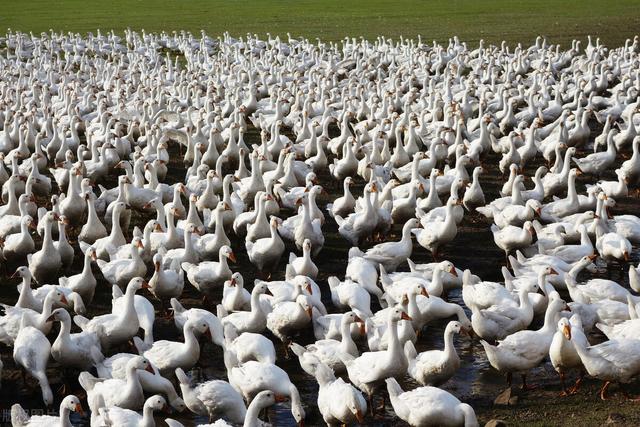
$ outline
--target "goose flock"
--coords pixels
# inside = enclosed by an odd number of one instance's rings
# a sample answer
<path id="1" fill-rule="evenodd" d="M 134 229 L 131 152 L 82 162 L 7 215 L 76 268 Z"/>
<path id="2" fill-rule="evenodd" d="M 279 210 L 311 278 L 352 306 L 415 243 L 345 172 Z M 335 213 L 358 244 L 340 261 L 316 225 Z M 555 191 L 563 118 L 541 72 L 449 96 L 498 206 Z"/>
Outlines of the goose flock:
<path id="1" fill-rule="evenodd" d="M 483 369 L 522 377 L 522 389 L 532 388 L 525 375 L 550 360 L 563 395 L 576 393 L 585 374 L 602 382 L 602 400 L 613 382 L 622 389 L 640 373 L 640 270 L 631 264 L 640 235 L 640 220 L 629 207 L 640 184 L 640 61 L 638 37 L 617 48 L 575 40 L 566 51 L 540 37 L 530 47 L 480 44 L 475 50 L 456 38 L 443 45 L 413 40 L 347 38 L 338 43 L 249 35 L 241 38 L 128 32 L 121 34 L 9 33 L 0 39 L 0 243 L 5 288 L 1 315 L 0 342 L 13 353 L 3 352 L 0 368 L 23 371 L 15 378 L 4 375 L 2 387 L 27 387 L 32 398 L 29 408 L 60 405 L 56 416 L 32 415 L 17 403 L 10 409 L 13 426 L 183 426 L 267 425 L 263 409 L 278 407 L 267 412 L 272 424 L 364 425 L 392 414 L 388 425 L 478 426 L 475 409 L 442 387 L 465 365 L 457 350 L 461 342 L 479 342 L 484 350 L 472 356 Z M 459 244 L 473 228 L 495 242 L 476 242 L 478 254 Z M 443 347 L 424 348 L 435 324 L 444 326 Z M 482 277 L 467 267 L 483 263 Z M 601 278 L 614 271 L 618 281 Z"/>

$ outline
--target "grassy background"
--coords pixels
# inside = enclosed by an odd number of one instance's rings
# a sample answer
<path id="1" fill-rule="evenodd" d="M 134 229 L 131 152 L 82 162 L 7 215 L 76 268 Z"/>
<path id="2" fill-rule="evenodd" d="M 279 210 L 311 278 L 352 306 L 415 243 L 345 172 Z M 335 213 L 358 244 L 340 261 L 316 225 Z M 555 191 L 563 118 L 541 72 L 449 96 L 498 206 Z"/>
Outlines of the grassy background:
<path id="1" fill-rule="evenodd" d="M 248 32 L 301 36 L 326 40 L 338 40 L 345 36 L 362 36 L 371 39 L 379 35 L 415 37 L 420 34 L 427 40 L 446 41 L 450 36 L 457 35 L 464 40 L 473 43 L 482 38 L 495 44 L 501 41 L 531 43 L 536 35 L 546 35 L 551 42 L 565 44 L 576 38 L 584 38 L 589 34 L 598 36 L 609 45 L 620 45 L 640 27 L 640 6 L 637 0 L 533 0 L 399 0 L 393 1 L 371 0 L 181 0 L 114 0 L 29 0 L 24 2 L 4 0 L 0 14 L 0 31 L 4 32 L 7 28 L 38 33 L 50 29 L 85 33 L 96 29 L 121 31 L 126 28 L 144 29 L 150 32 L 181 30 L 196 32 L 203 29 L 213 36 L 228 31 L 234 35 L 242 35 Z"/>

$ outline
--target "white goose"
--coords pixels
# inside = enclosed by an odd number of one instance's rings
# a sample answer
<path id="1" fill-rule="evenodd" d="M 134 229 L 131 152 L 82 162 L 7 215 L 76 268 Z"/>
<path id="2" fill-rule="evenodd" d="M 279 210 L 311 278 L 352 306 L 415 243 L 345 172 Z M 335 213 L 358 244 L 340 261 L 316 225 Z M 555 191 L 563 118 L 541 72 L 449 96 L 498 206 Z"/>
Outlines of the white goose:
<path id="1" fill-rule="evenodd" d="M 311 258 L 312 246 L 310 239 L 305 239 L 302 246 L 303 254 L 300 258 L 295 253 L 291 252 L 289 256 L 289 265 L 291 265 L 296 275 L 303 275 L 311 278 L 312 279 L 316 279 L 318 272 L 318 268 Z"/>
<path id="2" fill-rule="evenodd" d="M 524 330 L 515 333 L 498 342 L 497 346 L 492 345 L 484 340 L 480 340 L 491 364 L 498 371 L 507 373 L 507 380 L 510 386 L 513 371 L 522 374 L 522 389 L 530 389 L 532 386 L 526 384 L 526 372 L 539 365 L 548 354 L 555 331 L 555 318 L 563 310 L 568 308 L 562 299 L 554 299 L 549 302 L 542 327 L 536 331 Z"/>
<path id="3" fill-rule="evenodd" d="M 183 411 L 186 407 L 183 399 L 179 397 L 171 381 L 162 376 L 154 367 L 153 372 L 138 369 L 136 373 L 144 392 L 151 394 L 157 393 L 165 395 L 169 400 L 172 407 L 179 411 Z M 127 365 L 131 359 L 136 358 L 137 354 L 123 353 L 118 353 L 108 358 L 105 358 L 94 365 L 100 378 L 105 378 L 126 379 L 127 373 Z"/>
<path id="4" fill-rule="evenodd" d="M 195 308 L 185 309 L 176 298 L 171 298 L 170 303 L 172 308 L 175 326 L 179 329 L 182 330 L 186 322 L 191 319 L 196 320 L 202 320 L 208 324 L 212 342 L 217 345 L 223 346 L 224 342 L 224 336 L 222 323 L 218 317 L 209 311 L 201 308 Z"/>
<path id="5" fill-rule="evenodd" d="M 396 415 L 412 426 L 418 427 L 427 425 L 454 426 L 475 427 L 479 426 L 474 410 L 470 405 L 461 402 L 454 396 L 448 392 L 435 387 L 427 386 L 404 392 L 395 378 L 386 378 L 387 388 L 392 406 Z"/>
<path id="6" fill-rule="evenodd" d="M 59 308 L 54 310 L 47 320 L 50 321 L 59 321 L 61 325 L 59 333 L 51 348 L 51 356 L 66 369 L 70 367 L 82 370 L 88 369 L 96 363 L 100 361 L 101 351 L 99 338 L 94 332 L 83 332 L 71 334 L 71 317 L 65 309 Z"/>
<path id="7" fill-rule="evenodd" d="M 125 379 L 106 379 L 96 378 L 87 371 L 80 373 L 79 379 L 80 385 L 87 391 L 87 399 L 91 413 L 91 421 L 92 425 L 98 425 L 100 417 L 99 409 L 104 408 L 119 407 L 125 409 L 137 410 L 143 407 L 144 401 L 144 396 L 142 387 L 138 376 L 136 372 L 138 369 L 153 372 L 153 367 L 143 356 L 137 356 L 130 359 L 126 365 L 126 375 Z"/>
<path id="8" fill-rule="evenodd" d="M 275 363 L 276 359 L 275 347 L 270 339 L 261 334 L 255 333 L 245 332 L 239 335 L 235 328 L 232 324 L 227 323 L 224 329 L 225 339 L 223 347 L 224 351 L 225 365 L 227 369 L 238 364 L 242 364 L 250 360 L 266 363 Z"/>
<path id="9" fill-rule="evenodd" d="M 267 282 L 260 282 L 254 286 L 251 295 L 251 311 L 241 311 L 230 314 L 221 318 L 221 322 L 224 327 L 227 324 L 232 324 L 238 333 L 248 332 L 261 333 L 266 327 L 268 313 L 264 311 L 264 307 L 260 300 L 263 294 L 271 295 Z"/>
<path id="10" fill-rule="evenodd" d="M 549 351 L 550 362 L 560 377 L 562 390 L 562 395 L 575 394 L 581 382 L 583 374 L 583 367 L 582 362 L 575 348 L 574 340 L 579 340 L 583 346 L 587 347 L 589 344 L 584 334 L 576 334 L 573 338 L 571 332 L 572 328 L 583 329 L 579 315 L 574 314 L 570 319 L 562 318 L 558 321 L 557 330 L 554 335 Z M 581 374 L 574 387 L 567 389 L 565 385 L 565 377 L 568 370 L 579 369 Z"/>
<path id="11" fill-rule="evenodd" d="M 341 424 L 348 425 L 356 422 L 362 424 L 367 410 L 367 404 L 361 392 L 352 385 L 346 382 L 341 378 L 336 378 L 332 370 L 320 361 L 315 368 L 315 377 L 319 387 L 317 403 L 319 409 L 326 424 L 330 426 Z"/>
<path id="12" fill-rule="evenodd" d="M 369 397 L 369 405 L 372 409 L 371 401 L 375 392 L 386 378 L 405 375 L 408 367 L 408 362 L 402 350 L 398 337 L 397 325 L 400 320 L 412 320 L 409 316 L 399 308 L 393 308 L 388 311 L 388 320 L 389 342 L 387 350 L 371 352 L 366 352 L 356 358 L 349 356 L 341 355 L 346 366 L 349 379 L 361 390 Z"/>
<path id="13" fill-rule="evenodd" d="M 144 249 L 141 237 L 134 237 L 129 245 L 131 257 L 123 259 L 116 259 L 108 262 L 101 259 L 96 261 L 105 279 L 112 285 L 124 286 L 132 279 L 136 277 L 142 277 L 146 276 L 147 268 L 143 260 L 140 255 L 140 250 Z"/>
<path id="14" fill-rule="evenodd" d="M 154 412 L 159 411 L 169 411 L 165 399 L 159 395 L 153 395 L 146 400 L 143 406 L 142 415 L 135 411 L 128 409 L 124 409 L 116 406 L 108 408 L 100 408 L 99 411 L 102 423 L 108 427 L 145 427 L 155 425 Z"/>
<path id="15" fill-rule="evenodd" d="M 37 415 L 29 416 L 20 404 L 14 404 L 11 408 L 11 424 L 15 427 L 48 427 L 53 426 L 68 427 L 72 426 L 71 422 L 69 418 L 71 412 L 76 412 L 81 415 L 85 415 L 79 400 L 75 395 L 69 395 L 64 398 L 61 403 L 59 409 L 59 416 L 43 415 Z"/>
<path id="16" fill-rule="evenodd" d="M 394 272 L 400 264 L 410 257 L 413 249 L 413 244 L 411 234 L 413 230 L 421 227 L 420 222 L 415 218 L 411 218 L 404 223 L 402 230 L 402 236 L 400 241 L 396 242 L 388 242 L 379 244 L 371 248 L 364 253 L 364 258 L 375 263 L 383 265 L 388 272 Z"/>
<path id="17" fill-rule="evenodd" d="M 289 378 L 286 372 L 279 367 L 273 364 L 254 361 L 249 361 L 240 366 L 232 368 L 228 373 L 229 381 L 232 386 L 239 392 L 240 392 L 246 401 L 250 401 L 256 397 L 259 393 L 266 390 L 270 390 L 278 395 L 289 396 L 291 400 L 291 410 L 294 418 L 298 425 L 302 425 L 305 415 L 299 391 Z"/>
<path id="18" fill-rule="evenodd" d="M 41 390 L 43 402 L 46 406 L 50 406 L 53 402 L 53 396 L 46 373 L 48 362 L 50 356 L 51 346 L 48 340 L 40 330 L 30 325 L 28 316 L 23 315 L 20 322 L 20 329 L 13 344 L 13 356 L 15 363 L 23 369 L 30 375 L 37 380 Z"/>
<path id="19" fill-rule="evenodd" d="M 199 384 L 195 386 L 191 386 L 190 381 L 182 368 L 175 368 L 175 374 L 180 384 L 180 388 L 186 404 L 189 409 L 198 415 L 207 417 L 211 420 L 223 417 L 233 423 L 239 424 L 244 422 L 247 412 L 242 396 L 226 381 L 218 380 L 210 380 Z"/>
<path id="20" fill-rule="evenodd" d="M 134 300 L 135 294 L 139 289 L 148 288 L 149 285 L 141 278 L 134 278 L 128 283 L 124 297 L 124 309 L 117 314 L 116 313 L 106 314 L 94 317 L 90 320 L 82 316 L 78 315 L 74 317 L 74 322 L 84 331 L 94 332 L 99 336 L 101 344 L 103 348 L 109 348 L 127 341 L 137 333 L 140 325 L 134 304 Z"/>
<path id="21" fill-rule="evenodd" d="M 600 344 L 592 346 L 588 346 L 588 340 L 582 338 L 583 332 L 579 329 L 570 327 L 570 337 L 576 336 L 580 336 L 580 340 L 572 339 L 575 348 L 587 373 L 591 376 L 599 379 L 605 381 L 599 393 L 601 399 L 606 401 L 606 393 L 611 383 L 615 382 L 623 384 L 629 382 L 640 373 L 640 360 L 637 356 L 640 351 L 640 341 L 631 339 L 613 340 L 606 341 Z"/>
<path id="22" fill-rule="evenodd" d="M 236 258 L 234 253 L 230 247 L 225 245 L 219 249 L 219 262 L 207 261 L 194 264 L 187 262 L 182 262 L 182 269 L 186 272 L 189 282 L 197 289 L 201 292 L 206 294 L 223 285 L 225 281 L 231 278 L 232 272 L 228 265 L 227 259 L 236 262 Z"/>
<path id="23" fill-rule="evenodd" d="M 174 372 L 176 368 L 191 369 L 198 361 L 200 357 L 200 345 L 195 334 L 196 331 L 200 334 L 211 338 L 208 323 L 203 321 L 189 320 L 184 324 L 183 330 L 184 342 L 173 341 L 165 340 L 155 341 L 150 348 L 142 353 L 153 365 L 163 373 Z"/>
<path id="24" fill-rule="evenodd" d="M 409 362 L 408 372 L 410 376 L 422 385 L 430 385 L 437 386 L 446 382 L 453 376 L 460 366 L 460 359 L 455 349 L 453 342 L 453 335 L 467 331 L 458 321 L 452 321 L 447 324 L 444 334 L 444 349 L 427 351 L 417 354 L 414 345 L 410 341 L 405 344 L 405 354 Z"/>
<path id="25" fill-rule="evenodd" d="M 259 239 L 256 242 L 246 241 L 245 245 L 250 261 L 257 267 L 259 271 L 263 271 L 265 267 L 270 270 L 275 269 L 278 265 L 281 257 L 285 250 L 285 246 L 278 232 L 278 218 L 272 217 L 270 221 L 270 237 Z"/>
<path id="26" fill-rule="evenodd" d="M 351 311 L 343 314 L 340 324 L 341 340 L 329 339 L 316 340 L 316 342 L 305 347 L 295 343 L 291 343 L 291 349 L 298 357 L 302 368 L 310 375 L 315 375 L 313 369 L 315 362 L 319 361 L 336 372 L 344 372 L 346 368 L 339 356 L 341 354 L 348 354 L 354 357 L 358 357 L 359 353 L 358 349 L 351 335 L 351 325 L 357 322 L 361 324 L 360 328 L 363 336 L 364 334 L 364 321 Z"/>

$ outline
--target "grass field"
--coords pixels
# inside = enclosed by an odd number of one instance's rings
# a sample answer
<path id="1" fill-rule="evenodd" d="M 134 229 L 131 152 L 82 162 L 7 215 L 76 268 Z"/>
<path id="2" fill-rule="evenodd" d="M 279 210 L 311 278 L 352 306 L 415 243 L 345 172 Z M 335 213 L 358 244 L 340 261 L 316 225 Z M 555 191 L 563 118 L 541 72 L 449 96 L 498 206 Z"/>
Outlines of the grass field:
<path id="1" fill-rule="evenodd" d="M 213 36 L 228 31 L 234 35 L 242 35 L 248 32 L 256 33 L 287 34 L 337 41 L 345 36 L 362 36 L 370 39 L 382 35 L 396 38 L 400 36 L 415 37 L 420 34 L 427 40 L 446 41 L 450 36 L 457 35 L 472 44 L 481 38 L 493 43 L 505 40 L 511 43 L 531 43 L 536 35 L 546 35 L 551 42 L 565 44 L 574 38 L 584 38 L 589 34 L 601 37 L 602 41 L 610 45 L 620 45 L 640 28 L 640 7 L 637 0 L 568 0 L 564 1 L 544 0 L 485 0 L 399 0 L 393 1 L 371 0 L 249 0 L 186 0 L 182 1 L 120 0 L 111 1 L 79 0 L 30 0 L 25 2 L 4 1 L 0 15 L 0 31 L 4 32 L 7 28 L 38 33 L 50 29 L 85 33 L 97 29 L 121 31 L 128 27 L 152 32 L 182 30 L 197 32 L 202 29 Z"/>

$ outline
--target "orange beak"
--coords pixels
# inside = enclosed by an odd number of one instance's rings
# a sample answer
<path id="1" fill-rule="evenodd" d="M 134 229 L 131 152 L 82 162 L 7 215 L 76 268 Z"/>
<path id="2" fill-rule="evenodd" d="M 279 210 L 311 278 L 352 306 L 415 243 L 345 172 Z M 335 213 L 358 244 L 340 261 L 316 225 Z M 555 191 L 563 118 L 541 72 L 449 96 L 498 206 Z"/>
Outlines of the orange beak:
<path id="1" fill-rule="evenodd" d="M 61 301 L 60 299 L 61 303 L 62 303 L 66 305 L 68 305 L 68 301 L 65 296 L 66 295 L 62 295 L 61 297 Z"/>
<path id="2" fill-rule="evenodd" d="M 232 251 L 228 256 L 230 260 L 234 263 L 238 262 L 237 261 L 235 254 Z"/>
<path id="3" fill-rule="evenodd" d="M 424 297 L 429 297 L 428 291 L 423 287 L 422 288 L 421 295 L 426 296 Z"/>
<path id="4" fill-rule="evenodd" d="M 563 328 L 563 333 L 565 337 L 569 340 L 571 340 L 571 330 L 569 326 L 567 325 L 566 324 Z"/>
<path id="5" fill-rule="evenodd" d="M 287 401 L 287 400 L 286 396 L 276 394 L 275 396 L 275 400 L 278 404 L 279 403 Z"/>
<path id="6" fill-rule="evenodd" d="M 142 285 L 142 289 L 149 289 L 150 287 L 149 283 L 145 281 L 143 281 Z"/>
<path id="7" fill-rule="evenodd" d="M 412 319 L 406 312 L 402 312 L 401 318 L 402 320 L 406 320 L 411 321 Z"/>
<path id="8" fill-rule="evenodd" d="M 145 369 L 147 371 L 151 373 L 151 374 L 155 374 L 155 371 L 152 365 L 149 363 Z"/>
<path id="9" fill-rule="evenodd" d="M 449 271 L 454 277 L 458 277 L 457 271 L 455 267 L 453 266 L 452 266 Z"/>
<path id="10" fill-rule="evenodd" d="M 365 336 L 366 334 L 366 330 L 365 323 L 362 321 L 360 321 L 359 324 L 359 332 L 361 336 Z"/>
<path id="11" fill-rule="evenodd" d="M 77 404 L 75 408 L 75 412 L 79 413 L 80 415 L 84 416 L 85 414 L 81 405 L 79 404 Z"/>

